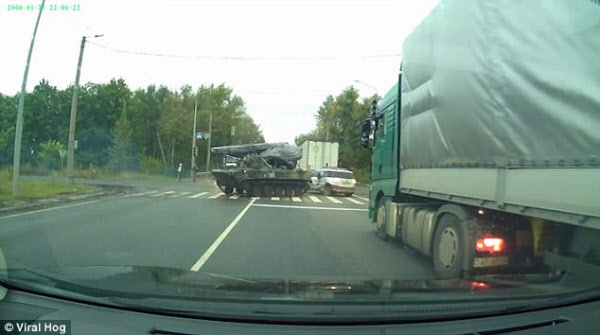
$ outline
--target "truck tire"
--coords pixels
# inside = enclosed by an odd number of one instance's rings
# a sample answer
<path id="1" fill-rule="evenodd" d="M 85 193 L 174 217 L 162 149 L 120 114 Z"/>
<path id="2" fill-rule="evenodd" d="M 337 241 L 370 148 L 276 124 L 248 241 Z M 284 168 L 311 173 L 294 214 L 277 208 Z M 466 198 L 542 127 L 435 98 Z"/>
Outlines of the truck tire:
<path id="1" fill-rule="evenodd" d="M 464 250 L 463 245 L 465 238 L 463 235 L 460 224 L 460 220 L 457 216 L 450 214 L 445 214 L 440 219 L 434 236 L 433 255 L 434 274 L 437 279 L 454 279 L 462 277 L 463 271 Z"/>
<path id="2" fill-rule="evenodd" d="M 382 196 L 379 200 L 377 204 L 376 211 L 376 216 L 374 222 L 374 226 L 376 235 L 380 238 L 387 242 L 388 236 L 386 233 L 386 228 L 388 219 L 387 216 L 387 212 L 386 197 Z"/>

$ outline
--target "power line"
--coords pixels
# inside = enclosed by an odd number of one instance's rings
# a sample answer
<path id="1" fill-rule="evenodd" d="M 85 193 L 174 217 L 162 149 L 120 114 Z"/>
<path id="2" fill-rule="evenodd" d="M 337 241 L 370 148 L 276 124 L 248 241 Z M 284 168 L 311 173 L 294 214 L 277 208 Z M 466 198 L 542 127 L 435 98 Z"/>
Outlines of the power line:
<path id="1" fill-rule="evenodd" d="M 249 57 L 227 56 L 192 55 L 187 55 L 169 54 L 134 51 L 114 48 L 94 42 L 88 42 L 88 43 L 114 52 L 128 54 L 148 56 L 157 57 L 176 58 L 210 60 L 227 61 L 295 61 L 318 60 L 336 60 L 352 58 L 365 59 L 390 58 L 400 57 L 402 53 L 394 54 L 385 54 L 356 56 L 295 56 L 273 57 Z"/>

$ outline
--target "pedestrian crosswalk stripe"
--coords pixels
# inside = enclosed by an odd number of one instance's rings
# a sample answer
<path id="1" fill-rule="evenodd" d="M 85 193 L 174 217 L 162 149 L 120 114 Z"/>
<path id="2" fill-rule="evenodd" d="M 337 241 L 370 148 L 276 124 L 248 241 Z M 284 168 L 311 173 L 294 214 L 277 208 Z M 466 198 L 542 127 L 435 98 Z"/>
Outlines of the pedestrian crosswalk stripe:
<path id="1" fill-rule="evenodd" d="M 326 197 L 326 198 L 331 201 L 335 203 L 341 204 L 342 202 L 339 200 L 333 197 L 329 196 Z"/>
<path id="2" fill-rule="evenodd" d="M 311 199 L 313 202 L 317 203 L 321 203 L 322 201 L 318 198 L 315 196 L 308 196 L 310 200 Z"/>
<path id="3" fill-rule="evenodd" d="M 271 197 L 271 200 L 274 201 L 278 201 L 281 199 L 278 197 Z"/>
<path id="4" fill-rule="evenodd" d="M 211 199 L 215 199 L 220 197 L 226 194 L 223 193 L 221 192 L 218 193 L 213 195 L 208 198 Z"/>
<path id="5" fill-rule="evenodd" d="M 347 200 L 356 204 L 363 205 L 364 203 L 351 198 L 344 198 Z"/>
<path id="6" fill-rule="evenodd" d="M 302 201 L 301 198 L 297 197 L 293 197 L 291 198 L 293 202 L 300 202 Z"/>
<path id="7" fill-rule="evenodd" d="M 181 192 L 183 193 L 171 195 L 170 198 L 175 198 L 183 196 L 192 193 L 190 192 Z"/>
<path id="8" fill-rule="evenodd" d="M 157 197 L 170 194 L 175 193 L 174 191 L 167 191 L 165 192 L 160 193 L 152 195 L 150 196 L 152 197 Z"/>
<path id="9" fill-rule="evenodd" d="M 202 196 L 209 193 L 207 192 L 203 192 L 187 197 L 190 198 L 197 198 Z"/>
<path id="10" fill-rule="evenodd" d="M 239 198 L 239 195 L 233 195 L 229 197 L 229 199 L 233 199 L 234 200 Z"/>
<path id="11" fill-rule="evenodd" d="M 369 199 L 359 196 L 355 194 L 352 195 L 352 196 L 362 200 L 365 201 L 369 201 Z"/>

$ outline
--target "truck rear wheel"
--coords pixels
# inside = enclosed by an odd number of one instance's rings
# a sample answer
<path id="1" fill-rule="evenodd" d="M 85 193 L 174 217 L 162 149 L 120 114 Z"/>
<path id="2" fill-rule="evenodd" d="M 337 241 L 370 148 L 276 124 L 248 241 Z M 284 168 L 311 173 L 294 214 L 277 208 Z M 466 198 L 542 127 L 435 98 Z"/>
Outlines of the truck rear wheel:
<path id="1" fill-rule="evenodd" d="M 459 218 L 451 214 L 446 214 L 441 217 L 435 232 L 433 248 L 433 256 L 434 274 L 437 279 L 454 279 L 462 277 L 462 272 L 464 256 L 464 247 L 463 249 L 464 237 L 460 225 Z"/>
<path id="2" fill-rule="evenodd" d="M 388 240 L 388 235 L 386 234 L 387 218 L 386 197 L 382 196 L 379 200 L 377 204 L 376 213 L 376 217 L 374 223 L 375 232 L 379 238 L 384 240 Z"/>

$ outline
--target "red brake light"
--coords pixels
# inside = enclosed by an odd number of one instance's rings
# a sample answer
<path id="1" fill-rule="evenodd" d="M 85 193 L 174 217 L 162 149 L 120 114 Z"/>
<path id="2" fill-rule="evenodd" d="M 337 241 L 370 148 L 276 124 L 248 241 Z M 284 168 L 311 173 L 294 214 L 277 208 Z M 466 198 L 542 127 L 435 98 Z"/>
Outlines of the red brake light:
<path id="1" fill-rule="evenodd" d="M 485 252 L 494 253 L 501 252 L 505 250 L 505 244 L 503 238 L 491 237 L 487 237 L 485 238 L 481 238 L 477 240 L 476 245 L 476 251 L 481 252 Z"/>

